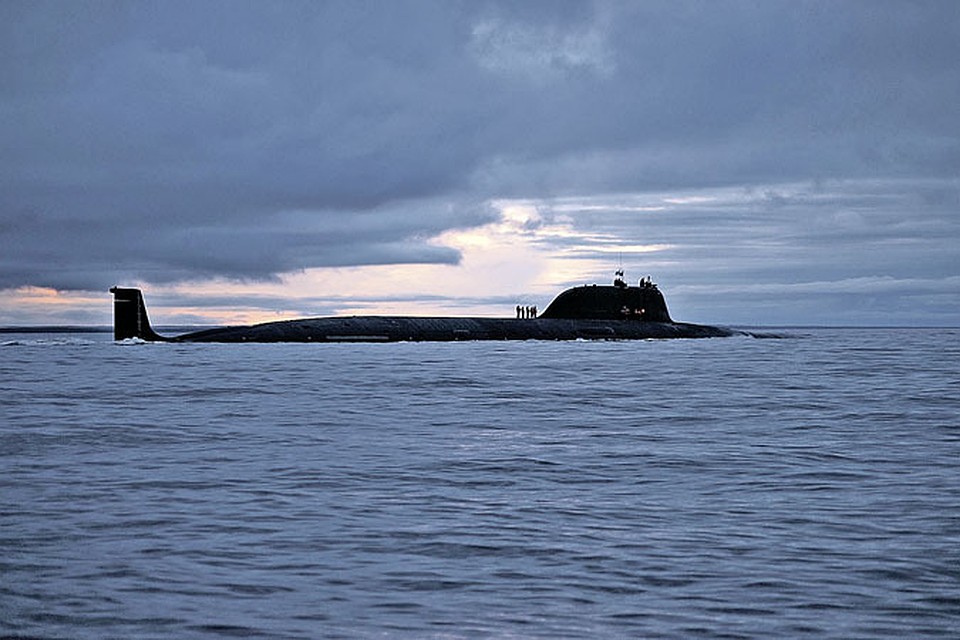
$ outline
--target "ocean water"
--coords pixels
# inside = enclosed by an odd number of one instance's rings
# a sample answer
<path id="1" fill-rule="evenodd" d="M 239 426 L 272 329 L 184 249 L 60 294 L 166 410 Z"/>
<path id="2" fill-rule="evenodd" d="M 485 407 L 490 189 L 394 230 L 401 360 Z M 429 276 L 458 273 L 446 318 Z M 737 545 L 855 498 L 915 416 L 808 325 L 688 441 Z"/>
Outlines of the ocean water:
<path id="1" fill-rule="evenodd" d="M 108 335 L 0 334 L 0 637 L 46 638 L 810 638 L 960 637 L 960 329 L 793 329 L 783 339 L 732 338 L 685 341 L 299 345 L 114 344 Z"/>

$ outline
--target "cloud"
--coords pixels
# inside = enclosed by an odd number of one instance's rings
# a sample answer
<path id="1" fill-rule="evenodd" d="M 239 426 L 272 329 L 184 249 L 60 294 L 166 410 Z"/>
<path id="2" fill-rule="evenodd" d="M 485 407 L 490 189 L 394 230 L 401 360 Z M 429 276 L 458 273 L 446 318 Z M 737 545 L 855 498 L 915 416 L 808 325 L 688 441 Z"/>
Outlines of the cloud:
<path id="1" fill-rule="evenodd" d="M 572 29 L 565 29 L 552 25 L 509 23 L 499 19 L 489 19 L 478 22 L 472 29 L 470 44 L 470 49 L 480 66 L 489 71 L 509 77 L 513 76 L 537 83 L 562 80 L 568 74 L 583 70 L 607 76 L 613 72 L 613 57 L 605 42 L 603 28 L 599 25 L 578 26 Z"/>
<path id="2" fill-rule="evenodd" d="M 578 275 L 610 259 L 599 247 L 660 247 L 649 257 L 684 285 L 721 263 L 726 280 L 817 281 L 828 267 L 842 280 L 874 277 L 937 278 L 957 273 L 957 255 L 945 239 L 955 239 L 960 148 L 956 62 L 960 55 L 960 10 L 956 3 L 632 2 L 406 2 L 259 3 L 239 2 L 102 4 L 5 2 L 0 10 L 0 288 L 51 287 L 63 290 L 101 290 L 118 281 L 173 285 L 198 282 L 285 283 L 305 272 L 376 265 L 476 265 L 455 239 L 499 225 L 503 202 L 533 202 L 541 235 L 525 235 L 543 273 Z M 675 198 L 715 198 L 678 206 Z M 870 251 L 883 251 L 885 263 L 869 258 Z"/>
<path id="3" fill-rule="evenodd" d="M 539 224 L 524 231 L 529 243 L 555 261 L 570 261 L 568 270 L 555 269 L 530 287 L 548 299 L 558 288 L 584 283 L 622 263 L 633 278 L 652 273 L 667 292 L 676 317 L 741 324 L 854 323 L 855 318 L 874 324 L 916 324 L 926 315 L 928 323 L 952 324 L 960 313 L 958 245 L 960 226 L 957 206 L 960 187 L 955 180 L 859 180 L 766 185 L 764 189 L 733 187 L 500 202 L 504 212 L 516 208 L 533 211 Z"/>

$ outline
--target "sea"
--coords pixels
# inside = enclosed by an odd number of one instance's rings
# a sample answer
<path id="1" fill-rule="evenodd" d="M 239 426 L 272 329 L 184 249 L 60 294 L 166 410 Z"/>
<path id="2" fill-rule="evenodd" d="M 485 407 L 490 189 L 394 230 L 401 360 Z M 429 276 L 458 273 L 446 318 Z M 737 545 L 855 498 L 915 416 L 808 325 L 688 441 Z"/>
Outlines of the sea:
<path id="1" fill-rule="evenodd" d="M 786 328 L 750 336 L 694 340 L 352 344 L 185 344 L 115 343 L 110 334 L 0 333 L 0 637 L 30 639 L 363 638 L 960 638 L 960 329 Z"/>

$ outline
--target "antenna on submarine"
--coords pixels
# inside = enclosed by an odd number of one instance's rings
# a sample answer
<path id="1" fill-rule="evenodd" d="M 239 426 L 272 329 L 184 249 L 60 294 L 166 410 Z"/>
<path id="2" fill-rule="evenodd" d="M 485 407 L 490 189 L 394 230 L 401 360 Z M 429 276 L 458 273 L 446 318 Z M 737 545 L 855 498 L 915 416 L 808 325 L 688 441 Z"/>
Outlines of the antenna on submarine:
<path id="1" fill-rule="evenodd" d="M 624 274 L 622 263 L 622 252 L 618 252 L 619 256 L 619 267 L 615 273 L 614 286 L 621 288 L 626 288 L 627 285 L 623 278 Z"/>

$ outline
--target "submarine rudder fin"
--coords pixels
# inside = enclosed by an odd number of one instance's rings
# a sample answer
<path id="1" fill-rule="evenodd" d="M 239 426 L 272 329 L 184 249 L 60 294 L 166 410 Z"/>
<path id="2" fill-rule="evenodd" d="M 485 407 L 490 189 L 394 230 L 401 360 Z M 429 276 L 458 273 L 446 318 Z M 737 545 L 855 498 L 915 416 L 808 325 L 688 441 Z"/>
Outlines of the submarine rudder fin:
<path id="1" fill-rule="evenodd" d="M 114 296 L 114 339 L 118 341 L 128 339 L 139 339 L 147 341 L 171 341 L 172 339 L 157 334 L 152 328 L 150 324 L 141 289 L 114 286 L 109 290 Z"/>

